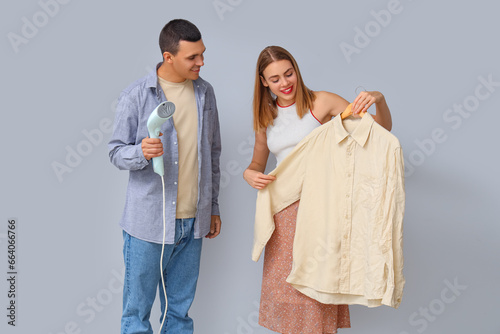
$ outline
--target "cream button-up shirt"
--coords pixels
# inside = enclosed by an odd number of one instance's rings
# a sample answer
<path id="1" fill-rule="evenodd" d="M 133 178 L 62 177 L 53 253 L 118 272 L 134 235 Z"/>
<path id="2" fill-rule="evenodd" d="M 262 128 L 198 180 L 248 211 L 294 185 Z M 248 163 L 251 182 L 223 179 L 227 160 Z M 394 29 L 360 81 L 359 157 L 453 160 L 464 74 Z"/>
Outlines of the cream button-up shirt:
<path id="1" fill-rule="evenodd" d="M 256 210 L 254 241 L 252 259 L 257 261 L 274 230 L 273 215 L 300 199 L 293 245 L 293 266 L 287 281 L 300 292 L 322 303 L 329 304 L 359 304 L 371 307 L 386 305 L 396 308 L 400 305 L 405 280 L 403 276 L 403 221 L 405 200 L 403 159 L 401 146 L 397 138 L 374 121 L 369 113 L 360 118 L 349 117 L 344 120 L 338 117 L 314 130 L 299 143 L 294 149 L 270 174 L 276 176 L 276 180 L 258 192 Z"/>

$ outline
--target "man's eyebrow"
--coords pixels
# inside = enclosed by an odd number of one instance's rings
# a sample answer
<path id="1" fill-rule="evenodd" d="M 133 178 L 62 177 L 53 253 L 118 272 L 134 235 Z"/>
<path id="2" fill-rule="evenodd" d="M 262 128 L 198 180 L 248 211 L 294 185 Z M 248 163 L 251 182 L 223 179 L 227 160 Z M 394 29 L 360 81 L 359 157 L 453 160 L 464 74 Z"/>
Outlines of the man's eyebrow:
<path id="1" fill-rule="evenodd" d="M 195 53 L 187 56 L 188 58 L 191 57 L 199 55 L 198 53 Z M 206 46 L 205 49 L 199 54 L 203 54 L 206 50 Z"/>

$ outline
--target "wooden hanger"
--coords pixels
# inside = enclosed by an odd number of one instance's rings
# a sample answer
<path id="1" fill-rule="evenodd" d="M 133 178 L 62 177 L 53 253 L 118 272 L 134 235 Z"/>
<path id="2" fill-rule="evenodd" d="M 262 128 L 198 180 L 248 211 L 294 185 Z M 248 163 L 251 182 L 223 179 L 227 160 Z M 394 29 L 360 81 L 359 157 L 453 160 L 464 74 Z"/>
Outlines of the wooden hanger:
<path id="1" fill-rule="evenodd" d="M 347 108 L 340 114 L 342 120 L 343 120 L 348 117 L 352 115 L 353 114 L 352 109 L 352 104 L 353 103 L 349 104 Z M 358 114 L 361 118 L 362 117 L 366 114 L 366 111 L 363 111 Z"/>

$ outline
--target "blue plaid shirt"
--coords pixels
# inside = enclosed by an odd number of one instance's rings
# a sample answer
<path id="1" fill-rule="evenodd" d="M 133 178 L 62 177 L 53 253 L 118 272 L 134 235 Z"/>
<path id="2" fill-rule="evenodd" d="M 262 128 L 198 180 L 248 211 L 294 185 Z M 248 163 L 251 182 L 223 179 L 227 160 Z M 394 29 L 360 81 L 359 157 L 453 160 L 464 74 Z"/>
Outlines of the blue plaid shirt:
<path id="1" fill-rule="evenodd" d="M 153 171 L 152 159 L 146 161 L 141 148 L 141 141 L 149 135 L 146 124 L 151 112 L 162 102 L 167 100 L 158 82 L 157 74 L 154 70 L 147 76 L 133 83 L 121 93 L 117 107 L 112 137 L 108 145 L 111 162 L 121 170 L 129 170 L 129 179 L 124 210 L 120 223 L 121 228 L 134 237 L 147 241 L 157 243 L 163 243 L 163 203 L 161 177 Z M 220 215 L 218 201 L 220 174 L 219 162 L 221 150 L 220 132 L 217 107 L 213 87 L 201 77 L 193 82 L 198 115 L 198 193 L 197 210 L 194 231 L 195 238 L 202 238 L 210 232 L 211 215 Z M 179 167 L 178 158 L 177 133 L 171 117 L 161 128 L 164 153 L 165 184 L 166 198 L 165 206 L 166 226 L 165 243 L 170 244 L 174 243 L 178 174 Z"/>

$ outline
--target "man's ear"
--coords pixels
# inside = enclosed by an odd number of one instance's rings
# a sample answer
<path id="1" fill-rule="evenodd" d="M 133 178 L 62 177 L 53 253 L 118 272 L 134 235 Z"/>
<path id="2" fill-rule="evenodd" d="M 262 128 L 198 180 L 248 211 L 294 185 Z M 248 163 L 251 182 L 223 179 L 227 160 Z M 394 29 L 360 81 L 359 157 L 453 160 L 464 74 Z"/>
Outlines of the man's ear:
<path id="1" fill-rule="evenodd" d="M 174 54 L 173 56 L 169 51 L 168 53 L 167 51 L 163 53 L 163 57 L 164 61 L 171 64 L 173 61 Z"/>

